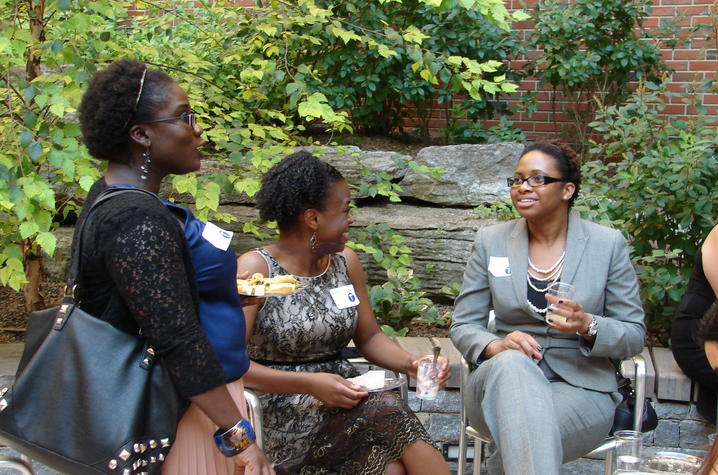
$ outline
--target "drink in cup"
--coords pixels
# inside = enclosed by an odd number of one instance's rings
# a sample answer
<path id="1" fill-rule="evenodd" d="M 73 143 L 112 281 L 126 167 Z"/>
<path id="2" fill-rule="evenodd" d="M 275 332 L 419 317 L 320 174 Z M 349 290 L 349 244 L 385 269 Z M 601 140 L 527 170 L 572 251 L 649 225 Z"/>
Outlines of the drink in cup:
<path id="1" fill-rule="evenodd" d="M 438 378 L 439 368 L 434 362 L 433 356 L 424 356 L 419 361 L 417 372 L 416 392 L 418 398 L 426 400 L 433 400 L 436 398 L 439 388 Z"/>
<path id="2" fill-rule="evenodd" d="M 636 471 L 640 470 L 642 450 L 643 434 L 640 432 L 628 430 L 614 432 L 616 440 L 616 468 L 620 471 Z"/>
<path id="3" fill-rule="evenodd" d="M 547 295 L 552 295 L 560 299 L 572 300 L 574 295 L 575 287 L 571 284 L 557 281 L 550 284 L 547 290 Z M 546 314 L 545 319 L 548 324 L 548 319 L 565 322 L 567 317 L 551 312 L 549 308 Z"/>

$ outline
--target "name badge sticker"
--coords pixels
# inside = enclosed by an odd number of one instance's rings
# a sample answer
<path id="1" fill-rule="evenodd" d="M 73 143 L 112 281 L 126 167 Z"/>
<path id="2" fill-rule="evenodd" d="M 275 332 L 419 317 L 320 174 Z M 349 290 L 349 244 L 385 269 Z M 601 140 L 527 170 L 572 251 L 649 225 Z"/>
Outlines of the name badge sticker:
<path id="1" fill-rule="evenodd" d="M 502 257 L 490 256 L 488 269 L 491 274 L 495 277 L 506 277 L 511 276 L 511 272 L 508 257 Z"/>
<path id="2" fill-rule="evenodd" d="M 352 284 L 347 285 L 332 289 L 329 290 L 331 296 L 335 304 L 339 309 L 343 309 L 357 306 L 360 302 Z"/>
<path id="3" fill-rule="evenodd" d="M 223 251 L 226 251 L 231 243 L 233 232 L 224 230 L 210 222 L 207 222 L 203 232 L 202 237 L 212 244 L 215 247 Z"/>

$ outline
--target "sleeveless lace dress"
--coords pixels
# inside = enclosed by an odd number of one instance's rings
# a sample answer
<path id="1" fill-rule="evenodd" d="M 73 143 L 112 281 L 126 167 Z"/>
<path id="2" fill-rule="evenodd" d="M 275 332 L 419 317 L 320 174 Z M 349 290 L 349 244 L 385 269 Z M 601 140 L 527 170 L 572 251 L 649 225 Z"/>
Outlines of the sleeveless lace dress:
<path id="1" fill-rule="evenodd" d="M 407 446 L 418 440 L 432 441 L 412 411 L 395 391 L 372 393 L 353 409 L 328 408 L 312 396 L 303 394 L 261 394 L 265 435 L 265 452 L 273 463 L 278 474 L 336 474 L 356 475 L 383 474 L 388 463 L 399 459 Z M 334 304 L 328 290 L 350 284 L 345 257 L 338 253 L 330 256 L 330 262 L 324 273 L 315 277 L 297 277 L 305 288 L 292 296 L 268 299 L 258 313 L 248 350 L 252 359 L 273 368 L 289 371 L 324 372 L 339 374 L 346 378 L 359 375 L 353 365 L 338 355 L 350 341 L 356 328 L 358 315 L 355 307 L 340 310 Z M 271 276 L 288 274 L 264 248 L 254 250 L 266 260 Z"/>

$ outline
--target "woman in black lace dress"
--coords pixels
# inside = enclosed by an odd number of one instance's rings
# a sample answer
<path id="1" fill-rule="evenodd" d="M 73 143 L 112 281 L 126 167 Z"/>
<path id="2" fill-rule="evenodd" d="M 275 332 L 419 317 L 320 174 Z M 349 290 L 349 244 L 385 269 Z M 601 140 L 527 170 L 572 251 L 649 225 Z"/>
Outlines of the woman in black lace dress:
<path id="1" fill-rule="evenodd" d="M 199 315 L 203 308 L 202 266 L 196 274 L 193 259 L 197 245 L 207 254 L 210 250 L 198 239 L 190 247 L 183 227 L 197 231 L 201 225 L 184 212 L 168 206 L 156 196 L 163 178 L 169 174 L 186 174 L 200 168 L 203 129 L 197 125 L 186 94 L 164 71 L 153 69 L 138 61 L 123 60 L 114 63 L 93 77 L 82 101 L 80 115 L 84 142 L 92 155 L 108 162 L 105 174 L 90 189 L 80 220 L 84 220 L 91 203 L 107 188 L 116 187 L 132 190 L 111 197 L 93 212 L 84 230 L 81 268 L 83 285 L 80 304 L 83 309 L 127 332 L 143 335 L 164 361 L 180 394 L 193 402 L 179 425 L 177 438 L 162 469 L 165 474 L 230 474 L 246 468 L 245 474 L 270 475 L 274 473 L 262 451 L 253 443 L 235 443 L 234 437 L 227 441 L 230 448 L 221 453 L 214 444 L 211 431 L 235 429 L 231 435 L 250 431 L 241 413 L 242 396 L 241 381 L 235 381 L 249 366 L 243 347 L 235 356 L 237 373 L 229 378 L 226 366 L 201 328 Z M 205 420 L 206 432 L 189 444 L 183 441 L 196 435 L 198 420 Z M 235 317 L 241 318 L 241 306 L 229 304 L 224 310 L 234 309 Z M 238 327 L 238 337 L 243 338 L 243 327 Z M 230 289 L 235 276 L 229 275 Z M 229 262 L 234 272 L 234 257 Z M 228 256 L 215 255 L 220 260 Z"/>
<path id="2" fill-rule="evenodd" d="M 240 256 L 238 270 L 267 275 L 294 274 L 304 287 L 299 293 L 281 298 L 268 297 L 261 307 L 245 307 L 251 366 L 244 383 L 266 393 L 261 396 L 264 416 L 265 448 L 278 473 L 322 474 L 335 473 L 350 475 L 396 473 L 448 475 L 448 467 L 416 417 L 395 391 L 367 393 L 345 379 L 358 375 L 358 371 L 338 354 L 352 339 L 367 359 L 383 367 L 416 376 L 417 357 L 407 353 L 382 333 L 372 312 L 361 265 L 354 251 L 345 247 L 350 222 L 350 195 L 348 185 L 337 170 L 306 152 L 299 152 L 285 158 L 264 176 L 257 201 L 261 219 L 277 221 L 280 232 L 278 241 Z M 442 358 L 441 385 L 450 378 L 447 361 Z"/>

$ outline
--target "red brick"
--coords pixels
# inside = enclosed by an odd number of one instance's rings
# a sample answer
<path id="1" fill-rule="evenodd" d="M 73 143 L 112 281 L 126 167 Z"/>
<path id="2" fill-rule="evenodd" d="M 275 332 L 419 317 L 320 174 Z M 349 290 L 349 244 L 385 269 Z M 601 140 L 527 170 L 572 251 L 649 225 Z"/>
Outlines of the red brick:
<path id="1" fill-rule="evenodd" d="M 674 56 L 674 51 L 669 49 L 665 49 L 661 50 L 661 59 L 665 61 L 671 61 L 674 59 L 673 54 Z"/>
<path id="2" fill-rule="evenodd" d="M 552 132 L 556 132 L 562 130 L 562 124 L 558 123 L 548 122 L 536 122 L 534 125 L 534 131 Z"/>
<path id="3" fill-rule="evenodd" d="M 662 112 L 663 115 L 672 115 L 685 114 L 686 107 L 683 105 L 678 105 L 670 104 L 672 105 L 667 105 L 663 111 Z"/>
<path id="4" fill-rule="evenodd" d="M 671 79 L 672 82 L 693 82 L 699 76 L 694 72 L 676 72 L 672 74 Z"/>
<path id="5" fill-rule="evenodd" d="M 693 49 L 677 49 L 673 51 L 673 59 L 677 60 L 681 60 L 702 59 L 704 55 L 701 50 Z"/>
<path id="6" fill-rule="evenodd" d="M 690 71 L 701 71 L 718 72 L 718 61 L 714 60 L 709 61 L 690 61 Z"/>
<path id="7" fill-rule="evenodd" d="M 688 71 L 688 65 L 689 65 L 688 61 L 669 61 L 671 62 L 667 62 L 669 67 L 672 68 L 677 71 Z"/>
<path id="8" fill-rule="evenodd" d="M 705 94 L 703 98 L 703 104 L 707 105 L 711 104 L 712 105 L 718 105 L 718 94 Z"/>
<path id="9" fill-rule="evenodd" d="M 651 17 L 664 17 L 668 16 L 671 17 L 675 16 L 676 12 L 676 8 L 673 6 L 668 7 L 658 6 L 654 6 L 652 10 Z"/>
<path id="10" fill-rule="evenodd" d="M 712 25 L 714 21 L 714 19 L 710 17 L 704 16 L 696 16 L 692 17 L 692 25 Z"/>
<path id="11" fill-rule="evenodd" d="M 710 8 L 707 4 L 701 5 L 694 1 L 694 5 L 690 6 L 684 6 L 679 8 L 679 11 L 684 14 L 693 16 L 698 15 L 710 15 Z"/>

